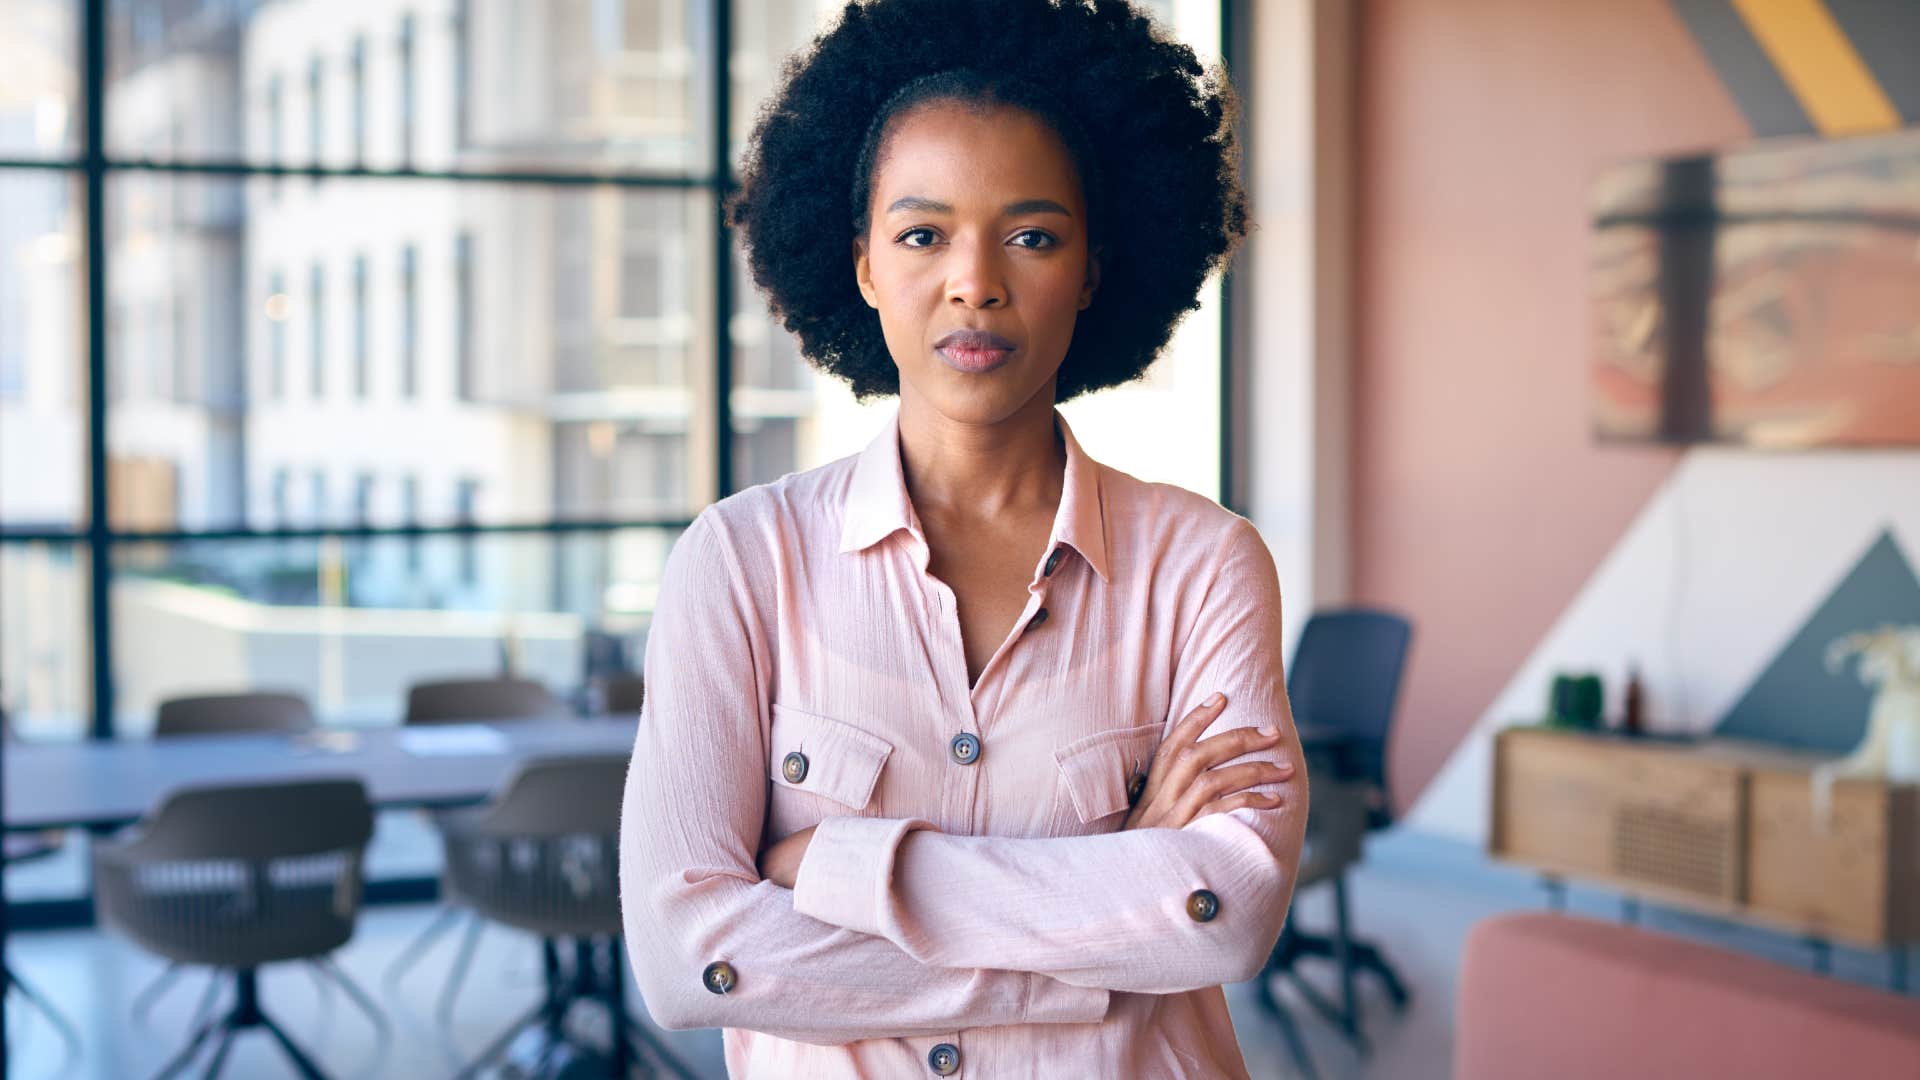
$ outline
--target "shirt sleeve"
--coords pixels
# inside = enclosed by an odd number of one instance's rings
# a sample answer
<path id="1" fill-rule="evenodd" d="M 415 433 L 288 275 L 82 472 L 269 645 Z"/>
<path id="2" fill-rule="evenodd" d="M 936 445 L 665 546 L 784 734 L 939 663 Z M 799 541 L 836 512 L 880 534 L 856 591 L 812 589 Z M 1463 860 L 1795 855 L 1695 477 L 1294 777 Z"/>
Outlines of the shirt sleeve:
<path id="1" fill-rule="evenodd" d="M 1255 788 L 1284 795 L 1279 807 L 1210 814 L 1179 829 L 1154 828 L 1083 837 L 1017 838 L 947 835 L 917 823 L 836 818 L 822 824 L 812 837 L 796 881 L 795 908 L 816 919 L 889 940 L 917 960 L 943 967 L 987 966 L 1043 973 L 1074 985 L 1162 995 L 1253 978 L 1262 967 L 1286 918 L 1302 848 L 1307 806 L 1306 770 L 1289 709 L 1282 660 L 1280 595 L 1272 557 L 1251 523 L 1237 518 L 1175 668 L 1170 726 L 1217 689 L 1230 700 L 1205 735 L 1248 725 L 1274 724 L 1284 736 L 1276 747 L 1237 760 L 1291 761 L 1292 779 Z"/>
<path id="2" fill-rule="evenodd" d="M 825 924 L 795 911 L 792 892 L 760 878 L 757 868 L 769 783 L 764 720 L 769 652 L 746 583 L 710 510 L 694 521 L 669 555 L 647 644 L 644 675 L 647 691 L 625 789 L 619 839 L 620 901 L 629 959 L 648 1010 L 666 1028 L 723 1027 L 750 1029 L 803 1042 L 833 1044 L 868 1038 L 934 1035 L 968 1027 L 1021 1023 L 1096 1022 L 1105 1016 L 1110 995 L 1027 972 L 983 969 L 978 965 L 926 965 L 883 939 Z"/>

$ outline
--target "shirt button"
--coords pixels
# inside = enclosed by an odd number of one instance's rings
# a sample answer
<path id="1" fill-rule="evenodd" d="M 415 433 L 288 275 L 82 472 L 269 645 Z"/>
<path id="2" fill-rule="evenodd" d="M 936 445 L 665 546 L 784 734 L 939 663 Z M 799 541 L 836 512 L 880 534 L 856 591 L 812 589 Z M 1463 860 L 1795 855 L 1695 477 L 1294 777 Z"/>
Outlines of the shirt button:
<path id="1" fill-rule="evenodd" d="M 1042 607 L 1037 610 L 1027 626 L 1028 631 L 1036 628 L 1046 622 L 1049 614 L 1045 607 Z"/>
<path id="2" fill-rule="evenodd" d="M 1126 790 L 1129 807 L 1136 805 L 1143 793 L 1147 778 L 1143 772 L 1135 775 L 1129 780 Z"/>
<path id="3" fill-rule="evenodd" d="M 1203 923 L 1211 921 L 1218 913 L 1219 903 L 1215 894 L 1205 889 L 1199 889 L 1191 893 L 1186 902 L 1187 912 L 1194 921 Z"/>
<path id="4" fill-rule="evenodd" d="M 782 771 L 784 777 L 788 783 L 797 785 L 803 782 L 808 772 L 808 760 L 803 753 L 797 751 L 788 753 L 783 760 Z"/>
<path id="5" fill-rule="evenodd" d="M 1044 565 L 1043 572 L 1043 576 L 1050 577 L 1055 570 L 1062 556 L 1063 548 L 1056 547 L 1050 553 Z"/>
<path id="6" fill-rule="evenodd" d="M 970 765 L 976 762 L 980 754 L 981 746 L 979 738 L 971 732 L 963 732 L 953 737 L 950 743 L 950 755 L 955 762 L 964 765 Z"/>
<path id="7" fill-rule="evenodd" d="M 726 994 L 736 985 L 736 974 L 731 965 L 723 961 L 717 961 L 708 965 L 703 972 L 703 983 L 709 991 L 715 994 Z"/>
<path id="8" fill-rule="evenodd" d="M 932 1048 L 928 1056 L 928 1063 L 933 1072 L 940 1076 L 950 1076 L 958 1071 L 960 1058 L 958 1048 L 951 1043 L 941 1043 Z"/>

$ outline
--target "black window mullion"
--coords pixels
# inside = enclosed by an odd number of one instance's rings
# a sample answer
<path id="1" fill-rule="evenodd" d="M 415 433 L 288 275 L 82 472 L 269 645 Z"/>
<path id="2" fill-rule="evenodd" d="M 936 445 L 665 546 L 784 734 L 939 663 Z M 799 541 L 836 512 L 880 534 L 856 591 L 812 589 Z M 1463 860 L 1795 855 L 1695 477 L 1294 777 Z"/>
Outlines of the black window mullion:
<path id="1" fill-rule="evenodd" d="M 89 569 L 89 632 L 92 680 L 90 738 L 105 739 L 112 737 L 114 697 L 110 592 L 112 575 L 106 393 L 106 308 L 105 167 L 104 93 L 107 0 L 86 0 L 80 36 L 82 84 L 80 90 L 85 117 L 83 137 L 87 351 L 88 522 L 86 532 Z"/>
<path id="2" fill-rule="evenodd" d="M 733 372 L 730 326 L 734 305 L 732 239 L 725 208 L 732 177 L 730 137 L 731 88 L 732 0 L 713 0 L 712 46 L 714 50 L 711 115 L 713 156 L 710 171 L 714 219 L 713 318 L 713 370 L 715 442 L 713 446 L 717 496 L 723 498 L 736 490 L 733 463 L 733 425 L 731 403 Z"/>

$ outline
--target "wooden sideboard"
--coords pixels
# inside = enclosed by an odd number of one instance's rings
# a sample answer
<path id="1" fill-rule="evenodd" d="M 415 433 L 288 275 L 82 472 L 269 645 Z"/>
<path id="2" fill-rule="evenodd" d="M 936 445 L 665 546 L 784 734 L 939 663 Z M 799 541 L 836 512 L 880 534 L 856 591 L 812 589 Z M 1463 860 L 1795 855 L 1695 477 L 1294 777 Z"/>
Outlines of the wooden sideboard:
<path id="1" fill-rule="evenodd" d="M 1920 941 L 1920 786 L 1865 780 L 1843 780 L 1833 786 L 1830 822 L 1816 821 L 1811 770 L 1824 758 L 1751 743 L 1715 739 L 1683 742 L 1519 726 L 1498 733 L 1494 754 L 1490 851 L 1495 858 L 1558 877 L 1588 880 L 1656 901 L 1688 906 L 1813 937 L 1884 949 Z"/>

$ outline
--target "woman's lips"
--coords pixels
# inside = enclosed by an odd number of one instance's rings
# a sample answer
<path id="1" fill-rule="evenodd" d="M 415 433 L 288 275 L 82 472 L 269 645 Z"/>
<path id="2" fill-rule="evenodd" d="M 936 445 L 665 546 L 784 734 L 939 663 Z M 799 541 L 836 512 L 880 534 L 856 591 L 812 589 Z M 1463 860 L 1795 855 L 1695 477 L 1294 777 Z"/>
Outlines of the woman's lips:
<path id="1" fill-rule="evenodd" d="M 1012 353 L 1012 349 L 966 347 L 955 345 L 937 348 L 936 351 L 951 368 L 967 373 L 982 373 L 990 371 L 1003 365 Z"/>

